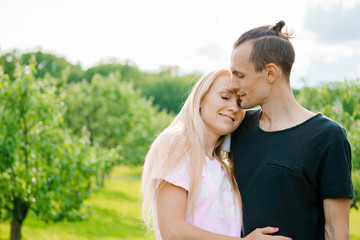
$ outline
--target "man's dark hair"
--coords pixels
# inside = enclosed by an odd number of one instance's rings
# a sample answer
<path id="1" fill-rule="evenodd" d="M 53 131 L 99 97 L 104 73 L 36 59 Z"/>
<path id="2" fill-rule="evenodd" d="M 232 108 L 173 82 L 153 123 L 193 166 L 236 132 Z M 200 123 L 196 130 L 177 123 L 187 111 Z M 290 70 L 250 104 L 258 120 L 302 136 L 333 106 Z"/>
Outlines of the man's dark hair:
<path id="1" fill-rule="evenodd" d="M 295 53 L 292 45 L 289 40 L 292 36 L 292 32 L 280 32 L 285 24 L 285 21 L 279 21 L 275 26 L 267 25 L 255 28 L 248 31 L 242 34 L 236 41 L 234 45 L 234 49 L 244 42 L 250 41 L 252 48 L 252 52 L 249 61 L 254 64 L 255 70 L 258 72 L 263 70 L 267 64 L 271 63 L 275 64 L 281 68 L 285 76 L 289 79 L 292 66 L 294 62 L 295 58 Z"/>

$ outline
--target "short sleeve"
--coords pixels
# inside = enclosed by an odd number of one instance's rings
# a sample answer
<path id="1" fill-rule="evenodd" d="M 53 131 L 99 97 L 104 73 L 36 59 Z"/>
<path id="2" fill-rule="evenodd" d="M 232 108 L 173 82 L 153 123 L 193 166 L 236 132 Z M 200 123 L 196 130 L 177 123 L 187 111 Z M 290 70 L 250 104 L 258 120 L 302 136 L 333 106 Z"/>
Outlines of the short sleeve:
<path id="1" fill-rule="evenodd" d="M 229 153 L 231 150 L 231 134 L 227 134 L 224 140 L 224 142 L 222 147 L 222 151 L 227 152 Z"/>
<path id="2" fill-rule="evenodd" d="M 320 168 L 319 176 L 320 184 L 320 193 L 322 199 L 329 198 L 354 198 L 354 193 L 351 176 L 351 171 L 352 167 L 351 160 L 351 148 L 349 142 L 345 139 L 341 139 L 335 141 L 326 148 L 323 156 Z"/>
<path id="3" fill-rule="evenodd" d="M 188 162 L 186 158 L 180 162 L 175 168 L 171 170 L 169 174 L 167 174 L 164 178 L 164 180 L 172 184 L 180 187 L 185 189 L 185 190 L 189 191 L 190 180 L 189 165 L 189 160 Z"/>

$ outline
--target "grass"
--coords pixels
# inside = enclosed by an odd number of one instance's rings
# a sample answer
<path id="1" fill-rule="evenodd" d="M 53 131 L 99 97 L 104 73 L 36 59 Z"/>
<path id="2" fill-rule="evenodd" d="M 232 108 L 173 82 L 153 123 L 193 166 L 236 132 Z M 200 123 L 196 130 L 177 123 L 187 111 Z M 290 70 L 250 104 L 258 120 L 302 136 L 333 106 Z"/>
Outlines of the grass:
<path id="1" fill-rule="evenodd" d="M 87 213 L 88 219 L 77 222 L 67 222 L 47 223 L 37 220 L 36 216 L 30 212 L 22 227 L 22 232 L 23 240 L 92 240 L 98 239 L 107 240 L 123 239 L 130 240 L 142 240 L 155 239 L 152 234 L 147 234 L 147 230 L 143 226 L 140 213 L 141 204 L 139 200 L 139 195 L 141 167 L 129 167 L 123 166 L 115 169 L 109 179 L 106 179 L 104 188 L 94 191 L 84 205 L 83 211 Z M 8 240 L 10 233 L 10 222 L 0 223 L 0 240 Z"/>
<path id="2" fill-rule="evenodd" d="M 350 214 L 350 239 L 353 240 L 360 240 L 360 208 L 359 210 L 351 209 Z"/>
<path id="3" fill-rule="evenodd" d="M 77 222 L 69 222 L 45 223 L 38 220 L 31 212 L 23 224 L 22 230 L 23 240 L 93 240 L 97 239 L 108 240 L 122 239 L 131 240 L 155 240 L 153 234 L 148 234 L 142 223 L 140 212 L 141 204 L 139 200 L 139 195 L 141 167 L 132 167 L 122 166 L 114 169 L 110 178 L 106 179 L 104 188 L 94 191 L 84 205 L 83 211 L 87 213 L 88 219 Z M 360 211 L 352 209 L 350 216 L 350 224 L 351 240 L 360 240 Z M 9 222 L 0 223 L 0 240 L 9 240 L 10 226 Z"/>

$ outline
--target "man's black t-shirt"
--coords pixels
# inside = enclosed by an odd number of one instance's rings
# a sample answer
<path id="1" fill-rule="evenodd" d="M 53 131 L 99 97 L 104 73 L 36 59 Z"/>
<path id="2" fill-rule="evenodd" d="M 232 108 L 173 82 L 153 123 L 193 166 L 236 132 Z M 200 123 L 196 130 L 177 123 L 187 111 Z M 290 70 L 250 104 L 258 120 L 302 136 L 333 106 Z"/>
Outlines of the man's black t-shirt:
<path id="1" fill-rule="evenodd" d="M 325 223 L 323 205 L 323 198 L 354 198 L 354 193 L 351 178 L 351 149 L 344 129 L 338 124 L 319 113 L 301 124 L 281 131 L 269 132 L 263 131 L 259 126 L 259 119 L 261 115 L 261 109 L 256 110 L 248 110 L 242 123 L 232 136 L 232 143 L 231 147 L 235 173 L 243 202 L 243 216 L 245 236 L 257 228 L 271 226 L 280 228 L 279 234 L 298 240 L 311 240 L 324 239 Z"/>

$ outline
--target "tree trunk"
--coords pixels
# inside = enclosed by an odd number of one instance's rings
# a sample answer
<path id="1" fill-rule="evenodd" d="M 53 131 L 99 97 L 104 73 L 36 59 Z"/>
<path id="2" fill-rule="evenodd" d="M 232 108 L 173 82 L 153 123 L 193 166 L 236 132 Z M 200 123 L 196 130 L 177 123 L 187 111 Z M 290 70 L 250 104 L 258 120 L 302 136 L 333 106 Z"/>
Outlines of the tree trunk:
<path id="1" fill-rule="evenodd" d="M 96 178 L 96 187 L 99 188 L 101 187 L 101 178 L 100 173 L 101 172 L 97 173 Z"/>
<path id="2" fill-rule="evenodd" d="M 12 213 L 13 218 L 11 224 L 11 234 L 10 239 L 13 240 L 20 240 L 21 238 L 21 229 L 23 222 L 25 219 L 27 215 L 29 209 L 29 205 L 25 203 L 25 202 L 21 197 L 17 197 L 14 201 L 14 205 Z"/>
<path id="3" fill-rule="evenodd" d="M 358 210 L 358 206 L 357 203 L 356 198 L 355 198 L 351 200 L 350 204 L 350 208 L 356 208 L 354 209 Z"/>
<path id="4" fill-rule="evenodd" d="M 96 177 L 96 184 L 98 188 L 100 188 L 104 187 L 104 185 L 105 173 L 103 172 L 99 172 Z"/>
<path id="5" fill-rule="evenodd" d="M 100 185 L 103 189 L 104 185 L 105 173 L 101 173 L 101 180 L 100 184 L 102 185 Z"/>
<path id="6" fill-rule="evenodd" d="M 89 177 L 88 179 L 87 192 L 89 195 L 91 188 L 91 178 Z"/>

